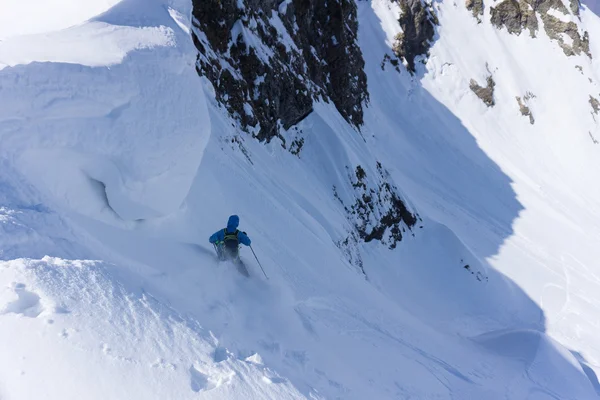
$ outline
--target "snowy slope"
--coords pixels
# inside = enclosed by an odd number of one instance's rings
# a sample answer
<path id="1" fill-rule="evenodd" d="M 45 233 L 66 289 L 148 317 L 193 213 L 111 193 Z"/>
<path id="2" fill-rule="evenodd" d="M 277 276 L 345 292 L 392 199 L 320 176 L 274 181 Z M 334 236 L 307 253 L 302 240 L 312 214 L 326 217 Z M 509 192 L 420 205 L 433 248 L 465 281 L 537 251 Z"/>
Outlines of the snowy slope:
<path id="1" fill-rule="evenodd" d="M 440 32 L 427 63 L 415 76 L 380 66 L 397 32 L 398 6 L 383 0 L 359 3 L 359 40 L 366 62 L 370 99 L 360 135 L 329 103 L 318 103 L 313 113 L 283 136 L 306 138 L 300 157 L 281 150 L 279 143 L 263 144 L 239 133 L 231 117 L 217 104 L 211 85 L 194 71 L 195 51 L 189 37 L 189 3 L 125 0 L 102 8 L 98 2 L 37 32 L 18 26 L 4 33 L 0 48 L 0 264 L 0 399 L 219 399 L 442 399 L 594 399 L 599 391 L 598 292 L 598 190 L 594 185 L 599 162 L 587 132 L 596 128 L 587 103 L 590 77 L 596 82 L 594 62 L 567 59 L 550 40 L 515 37 L 474 20 L 463 6 L 439 2 Z M 423 221 L 392 251 L 378 241 L 356 246 L 367 280 L 337 245 L 352 229 L 341 201 L 349 204 L 355 193 L 347 172 L 360 164 L 369 177 L 378 176 L 377 161 L 382 163 Z M 206 238 L 237 212 L 270 279 L 264 279 L 249 250 L 242 250 L 252 278 L 246 280 L 230 265 L 216 263 Z M 470 78 L 485 79 L 487 62 L 496 75 L 498 106 L 489 110 L 468 89 Z M 531 89 L 536 94 L 534 127 L 518 113 L 513 98 Z M 598 18 L 585 8 L 581 16 L 592 38 L 599 37 Z M 572 63 L 586 68 L 583 77 Z"/>
<path id="2" fill-rule="evenodd" d="M 421 142 L 410 159 L 391 154 L 398 167 L 394 176 L 405 187 L 418 181 L 417 191 L 423 195 L 417 203 L 431 216 L 454 231 L 475 254 L 489 260 L 491 266 L 519 284 L 544 313 L 545 331 L 576 354 L 598 392 L 598 329 L 598 245 L 598 188 L 596 184 L 600 164 L 594 139 L 598 126 L 587 99 L 598 92 L 597 60 L 584 55 L 566 58 L 556 43 L 542 33 L 535 39 L 497 30 L 489 22 L 489 7 L 480 25 L 462 5 L 440 3 L 437 9 L 440 22 L 439 35 L 425 67 L 420 70 L 422 86 L 441 104 L 426 114 L 442 114 L 443 126 L 419 125 L 409 121 L 406 135 L 434 136 L 461 150 L 467 159 L 445 161 L 440 154 L 440 148 Z M 398 28 L 391 23 L 394 13 L 385 2 L 374 2 L 375 17 L 368 7 L 363 7 L 364 15 L 374 19 L 374 27 L 383 26 L 382 36 L 390 43 Z M 484 81 L 490 70 L 496 83 L 495 94 L 496 106 L 489 110 L 469 89 L 469 79 Z M 584 5 L 581 11 L 582 27 L 589 31 L 591 54 L 598 55 L 598 16 L 591 9 Z M 536 94 L 530 106 L 536 118 L 535 126 L 520 114 L 514 98 L 528 92 Z M 383 134 L 378 130 L 382 151 L 408 145 L 395 128 Z M 383 80 L 384 73 L 373 62 L 371 69 L 386 90 L 395 85 Z M 432 161 L 435 178 L 423 179 L 422 171 L 415 171 L 414 164 L 425 170 Z M 472 163 L 458 170 L 469 174 L 463 178 L 455 175 L 454 163 L 468 163 L 467 158 Z M 470 135 L 489 159 L 482 160 L 478 149 L 474 150 Z M 400 80 L 414 92 L 423 90 L 407 80 Z M 416 102 L 412 99 L 396 106 L 412 108 Z M 366 59 L 382 59 L 385 48 Z M 406 97 L 406 89 L 400 88 L 396 98 Z"/>

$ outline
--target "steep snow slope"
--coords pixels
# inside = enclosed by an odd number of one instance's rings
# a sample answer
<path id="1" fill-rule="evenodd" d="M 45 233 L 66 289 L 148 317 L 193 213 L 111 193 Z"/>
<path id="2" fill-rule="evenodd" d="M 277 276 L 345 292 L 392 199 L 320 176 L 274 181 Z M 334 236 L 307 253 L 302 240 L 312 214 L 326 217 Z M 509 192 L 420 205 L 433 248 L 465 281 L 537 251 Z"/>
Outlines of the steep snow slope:
<path id="1" fill-rule="evenodd" d="M 517 281 L 545 311 L 549 333 L 570 348 L 579 350 L 597 369 L 600 364 L 600 343 L 596 340 L 600 323 L 597 310 L 600 299 L 597 289 L 600 249 L 596 244 L 598 238 L 600 190 L 596 184 L 600 163 L 597 144 L 594 139 L 598 131 L 598 123 L 590 103 L 590 95 L 596 96 L 598 92 L 598 66 L 600 19 L 585 6 L 581 12 L 582 25 L 595 40 L 590 40 L 591 60 L 584 55 L 566 58 L 556 44 L 542 35 L 533 41 L 511 36 L 505 31 L 494 31 L 491 26 L 476 27 L 474 23 L 460 25 L 463 35 L 441 35 L 424 80 L 424 86 L 466 123 L 482 148 L 511 178 L 516 195 L 523 208 L 513 226 L 513 234 L 505 241 L 491 264 Z M 477 76 L 482 82 L 486 61 L 496 80 L 497 108 L 478 117 L 472 112 L 483 107 L 473 95 L 465 95 L 466 76 Z M 537 117 L 534 126 L 517 112 L 516 96 L 522 96 L 528 91 L 536 95 L 530 107 Z M 440 23 L 447 30 L 461 32 L 457 23 L 463 10 L 448 7 L 440 12 Z M 475 241 L 465 228 L 451 225 L 467 243 Z M 460 48 L 459 42 L 465 43 L 468 37 L 470 50 Z M 453 87 L 461 79 L 463 89 Z M 448 70 L 443 63 L 454 64 Z"/>
<path id="2" fill-rule="evenodd" d="M 588 142 L 564 135 L 548 111 L 565 104 L 540 94 L 536 118 L 549 120 L 533 127 L 508 107 L 488 111 L 468 89 L 470 75 L 485 74 L 484 48 L 461 49 L 462 38 L 485 32 L 498 42 L 494 54 L 507 43 L 518 48 L 522 41 L 476 25 L 464 9 L 440 3 L 441 32 L 428 63 L 416 78 L 380 65 L 396 31 L 397 8 L 384 1 L 358 2 L 361 46 L 366 62 L 370 100 L 361 134 L 347 124 L 332 104 L 318 103 L 310 116 L 282 135 L 305 138 L 299 157 L 284 151 L 276 140 L 266 145 L 239 134 L 233 121 L 217 103 L 211 85 L 194 72 L 195 51 L 189 39 L 188 4 L 125 0 L 93 20 L 46 35 L 43 48 L 39 37 L 13 36 L 0 43 L 0 101 L 0 246 L 0 398 L 5 399 L 151 399 L 178 398 L 284 399 L 525 398 L 591 399 L 598 395 L 594 369 L 598 359 L 595 260 L 597 250 L 587 237 L 600 226 L 593 211 L 599 196 L 593 185 L 596 161 Z M 357 195 L 352 173 L 358 164 L 370 179 L 381 174 L 376 162 L 383 163 L 413 209 L 423 218 L 392 251 L 377 241 L 346 247 L 362 261 L 362 270 L 349 263 L 338 245 L 353 229 L 341 201 L 348 207 Z M 270 279 L 266 281 L 246 248 L 242 253 L 252 278 L 243 278 L 231 265 L 216 263 L 206 237 L 238 212 Z M 513 51 L 498 57 L 498 96 L 512 97 L 512 86 L 500 84 L 517 73 L 500 68 Z M 562 66 L 568 61 L 547 42 L 537 43 L 540 53 L 523 64 L 546 58 Z M 578 70 L 556 71 L 574 96 L 584 89 L 574 86 Z M 540 93 L 546 86 L 534 68 L 523 81 Z M 582 115 L 565 113 L 564 125 L 587 129 Z M 582 14 L 594 38 L 595 16 Z M 60 52 L 64 42 L 74 51 Z"/>
<path id="3" fill-rule="evenodd" d="M 423 87 L 458 118 L 443 116 L 445 122 L 434 129 L 409 121 L 402 121 L 409 136 L 431 136 L 432 131 L 450 147 L 460 147 L 469 160 L 454 160 L 466 166 L 458 170 L 448 163 L 440 169 L 440 149 L 422 142 L 402 157 L 394 153 L 388 156 L 396 161 L 395 177 L 402 187 L 418 182 L 414 190 L 423 194 L 418 203 L 422 210 L 454 231 L 475 254 L 490 261 L 491 266 L 515 280 L 542 309 L 545 315 L 547 333 L 574 351 L 598 391 L 597 369 L 600 362 L 598 335 L 598 262 L 599 250 L 597 245 L 599 195 L 596 183 L 600 164 L 595 138 L 598 127 L 590 102 L 597 92 L 598 16 L 585 6 L 581 10 L 581 24 L 590 34 L 591 59 L 583 55 L 567 58 L 556 44 L 541 31 L 535 39 L 497 30 L 489 22 L 489 7 L 480 24 L 459 4 L 440 3 L 437 7 L 439 22 L 439 37 L 432 48 L 427 64 L 417 72 Z M 370 74 L 371 91 L 377 83 L 388 92 L 393 86 L 398 89 L 394 106 L 411 109 L 421 89 L 410 79 L 395 76 L 395 71 L 381 71 L 379 63 L 366 61 Z M 394 22 L 396 11 L 383 1 L 373 1 L 375 16 L 366 4 L 359 8 L 375 30 L 391 45 L 399 28 Z M 469 80 L 473 78 L 482 83 L 490 73 L 495 81 L 495 108 L 487 108 L 469 89 Z M 374 132 L 382 154 L 388 149 L 407 148 L 406 139 L 398 135 L 398 128 Z M 521 115 L 515 97 L 523 97 L 528 91 L 536 94 L 529 106 L 535 118 L 535 126 Z M 470 132 L 489 160 L 483 160 L 457 130 Z M 389 49 L 364 46 L 367 60 L 381 60 Z M 501 167 L 500 175 L 490 174 L 486 164 L 492 161 Z M 432 164 L 435 178 L 423 179 L 422 171 Z M 428 117 L 440 114 L 439 107 L 427 111 Z M 458 171 L 468 174 L 462 177 L 454 175 Z"/>
<path id="4" fill-rule="evenodd" d="M 592 369 L 598 370 L 599 356 L 597 305 L 599 301 L 597 288 L 599 249 L 596 245 L 598 228 L 598 188 L 596 182 L 600 164 L 594 139 L 598 126 L 589 99 L 597 93 L 597 61 L 584 55 L 567 58 L 556 44 L 542 33 L 536 39 L 500 32 L 489 24 L 489 8 L 479 25 L 462 6 L 443 3 L 438 6 L 439 37 L 432 49 L 427 65 L 419 71 L 423 87 L 458 117 L 484 151 L 511 180 L 511 189 L 499 186 L 497 177 L 482 174 L 484 165 L 470 150 L 466 154 L 473 164 L 466 180 L 448 176 L 448 168 L 436 169 L 436 177 L 451 182 L 451 188 L 438 189 L 435 179 L 423 180 L 421 173 L 415 172 L 413 160 L 391 154 L 398 166 L 395 176 L 405 186 L 415 180 L 420 180 L 418 191 L 427 185 L 441 196 L 425 195 L 419 203 L 422 210 L 449 227 L 479 256 L 488 258 L 492 266 L 516 281 L 545 312 L 547 332 L 577 353 L 588 374 L 598 390 L 598 381 Z M 496 83 L 494 95 L 497 105 L 489 110 L 469 89 L 469 79 L 474 78 L 482 83 L 491 72 Z M 462 137 L 456 135 L 457 121 L 451 118 L 445 125 L 429 131 L 411 124 L 411 135 L 436 131 L 439 137 L 449 138 L 449 146 L 460 145 Z M 598 53 L 598 17 L 585 6 L 581 11 L 582 25 L 590 34 L 590 50 L 595 57 Z M 384 2 L 375 2 L 376 18 L 384 22 L 385 36 L 390 43 L 398 28 L 389 22 L 395 15 Z M 534 125 L 520 115 L 515 96 L 523 97 L 529 91 L 536 96 L 529 106 L 536 117 Z M 378 131 L 383 150 L 406 145 L 395 130 L 384 136 Z M 440 153 L 435 149 L 419 146 L 420 169 Z M 379 71 L 379 66 L 372 62 L 371 70 L 386 89 L 401 86 L 382 79 L 390 74 Z M 367 56 L 367 60 L 382 59 L 386 48 Z M 372 19 L 370 7 L 362 7 L 363 12 Z M 413 90 L 420 90 L 409 83 L 404 83 Z M 401 88 L 397 98 L 406 93 Z M 368 52 L 374 48 L 363 46 Z"/>

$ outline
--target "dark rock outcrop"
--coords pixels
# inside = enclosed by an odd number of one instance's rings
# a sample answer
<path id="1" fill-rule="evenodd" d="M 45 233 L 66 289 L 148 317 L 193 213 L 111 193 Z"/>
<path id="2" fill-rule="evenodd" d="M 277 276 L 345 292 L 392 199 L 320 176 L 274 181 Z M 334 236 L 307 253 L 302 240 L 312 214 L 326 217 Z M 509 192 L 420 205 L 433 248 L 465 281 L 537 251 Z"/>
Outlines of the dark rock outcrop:
<path id="1" fill-rule="evenodd" d="M 409 210 L 400 196 L 397 188 L 391 184 L 389 174 L 383 168 L 381 164 L 377 163 L 378 176 L 368 178 L 366 172 L 360 165 L 356 167 L 351 178 L 355 194 L 354 203 L 349 206 L 344 206 L 355 228 L 359 238 L 365 242 L 376 240 L 385 244 L 393 250 L 402 239 L 404 233 L 415 225 L 419 219 L 418 215 L 414 214 Z"/>
<path id="2" fill-rule="evenodd" d="M 401 14 L 398 20 L 403 31 L 396 36 L 393 50 L 396 56 L 405 61 L 408 70 L 412 73 L 416 72 L 415 65 L 415 61 L 416 57 L 422 55 L 426 57 L 433 41 L 435 33 L 435 26 L 438 25 L 438 20 L 431 5 L 426 3 L 422 0 L 398 0 L 401 8 Z"/>
<path id="3" fill-rule="evenodd" d="M 474 276 L 478 281 L 483 282 L 487 282 L 489 281 L 489 277 L 484 275 L 481 271 L 477 271 L 477 272 L 468 264 L 467 264 L 463 266 L 464 269 Z M 460 261 L 463 262 L 463 260 Z"/>
<path id="4" fill-rule="evenodd" d="M 398 58 L 390 56 L 389 54 L 385 54 L 381 63 L 381 69 L 385 71 L 385 68 L 388 63 L 392 65 L 392 66 L 397 72 L 401 72 L 400 67 L 400 62 Z"/>
<path id="5" fill-rule="evenodd" d="M 530 8 L 529 4 L 522 0 L 505 0 L 496 6 L 491 8 L 491 20 L 492 24 L 499 28 L 504 27 L 512 34 L 519 34 L 525 29 L 529 30 L 531 37 L 535 37 L 535 34 L 538 28 L 538 21 L 534 11 Z"/>
<path id="6" fill-rule="evenodd" d="M 470 88 L 475 94 L 478 97 L 483 101 L 486 106 L 491 107 L 495 106 L 494 93 L 495 82 L 490 74 L 486 80 L 486 86 L 484 87 L 480 86 L 474 79 L 471 79 L 470 84 Z"/>
<path id="7" fill-rule="evenodd" d="M 358 23 L 356 6 L 353 0 L 291 0 L 287 1 L 263 0 L 193 0 L 193 39 L 199 53 L 196 67 L 199 74 L 208 78 L 215 88 L 217 100 L 239 121 L 241 128 L 253 133 L 259 139 L 268 141 L 277 136 L 281 128 L 288 129 L 306 117 L 313 110 L 313 102 L 319 99 L 331 100 L 343 117 L 357 128 L 363 123 L 363 105 L 368 99 L 364 62 L 357 40 Z"/>

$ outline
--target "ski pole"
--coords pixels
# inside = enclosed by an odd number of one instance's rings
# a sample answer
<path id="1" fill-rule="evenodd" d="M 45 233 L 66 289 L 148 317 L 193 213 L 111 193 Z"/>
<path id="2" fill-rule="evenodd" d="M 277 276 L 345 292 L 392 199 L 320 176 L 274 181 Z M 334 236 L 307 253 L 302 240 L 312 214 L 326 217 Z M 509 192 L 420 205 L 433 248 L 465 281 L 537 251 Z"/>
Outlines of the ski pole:
<path id="1" fill-rule="evenodd" d="M 251 245 L 250 247 L 252 252 L 255 258 L 261 269 L 267 280 L 269 279 L 263 268 L 254 251 Z"/>

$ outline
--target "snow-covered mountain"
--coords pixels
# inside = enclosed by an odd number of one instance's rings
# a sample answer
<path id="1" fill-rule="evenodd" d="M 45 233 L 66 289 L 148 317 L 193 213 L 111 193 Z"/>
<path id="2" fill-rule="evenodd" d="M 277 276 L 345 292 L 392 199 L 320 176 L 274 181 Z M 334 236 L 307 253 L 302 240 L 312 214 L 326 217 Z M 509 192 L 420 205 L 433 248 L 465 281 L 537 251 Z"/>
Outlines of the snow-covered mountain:
<path id="1" fill-rule="evenodd" d="M 27 0 L 0 3 L 0 400 L 45 399 L 591 399 L 600 397 L 600 189 L 599 106 L 600 6 L 575 0 L 428 2 L 417 0 Z M 238 213 L 268 280 L 248 247 L 240 250 L 251 277 L 240 275 L 232 264 L 218 263 L 207 237 Z"/>

